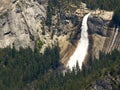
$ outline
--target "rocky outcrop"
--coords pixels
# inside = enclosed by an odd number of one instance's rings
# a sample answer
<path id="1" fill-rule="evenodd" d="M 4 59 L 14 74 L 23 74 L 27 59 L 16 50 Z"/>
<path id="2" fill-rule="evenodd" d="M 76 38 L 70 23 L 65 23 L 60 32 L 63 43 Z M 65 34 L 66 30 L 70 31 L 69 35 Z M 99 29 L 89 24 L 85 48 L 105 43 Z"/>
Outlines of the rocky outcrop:
<path id="1" fill-rule="evenodd" d="M 92 59 L 97 58 L 99 58 L 99 52 L 103 50 L 104 45 L 107 35 L 107 30 L 109 22 L 110 21 L 106 21 L 99 17 L 93 16 L 91 16 L 88 21 L 88 25 L 89 29 L 88 31 L 89 35 L 89 44 L 90 42 L 89 47 L 88 53 L 90 53 L 90 55 L 89 55 Z"/>
<path id="2" fill-rule="evenodd" d="M 106 52 L 106 53 L 111 51 L 112 50 L 116 49 L 120 50 L 120 44 L 119 46 L 120 38 L 120 34 L 119 29 L 115 40 L 111 48 L 111 46 L 110 46 L 113 40 L 114 34 L 115 36 L 115 31 L 114 27 L 112 28 L 109 27 L 110 20 L 112 19 L 113 12 L 106 11 L 102 10 L 95 10 L 95 11 L 87 9 L 85 4 L 83 3 L 82 3 L 80 8 L 73 12 L 69 12 L 60 11 L 62 12 L 52 16 L 52 21 L 51 30 L 49 33 L 48 28 L 45 24 L 47 0 L 1 0 L 0 3 L 0 33 L 0 48 L 4 48 L 8 46 L 12 46 L 11 47 L 15 46 L 16 49 L 20 49 L 18 48 L 21 47 L 25 48 L 29 46 L 33 49 L 39 40 L 42 41 L 43 45 L 40 52 L 44 52 L 44 50 L 47 46 L 51 46 L 55 44 L 58 40 L 61 51 L 60 50 L 61 59 L 61 63 L 66 64 L 70 57 L 72 55 L 76 48 L 79 38 L 80 40 L 80 35 L 81 31 L 80 29 L 81 25 L 81 21 L 83 17 L 86 13 L 91 12 L 91 15 L 88 20 L 88 24 L 89 42 L 88 56 L 86 57 L 99 58 L 99 52 L 101 51 Z M 59 25 L 58 23 L 59 20 Z"/>
<path id="3" fill-rule="evenodd" d="M 110 21 L 107 21 L 102 19 L 98 17 L 93 17 L 89 19 L 88 24 L 89 28 L 89 32 L 90 42 L 91 42 L 93 43 L 89 45 L 91 45 L 89 51 L 91 53 L 93 53 L 91 55 L 93 59 L 95 58 L 99 58 L 99 52 L 102 52 L 109 53 L 113 50 L 115 49 L 120 50 L 119 42 L 120 42 L 119 40 L 120 36 L 119 27 L 117 28 L 113 27 L 109 27 Z M 116 29 L 118 29 L 118 33 L 116 33 Z"/>
<path id="4" fill-rule="evenodd" d="M 119 87 L 114 87 L 118 85 L 119 85 L 120 81 L 120 75 L 114 76 L 108 75 L 110 76 L 106 75 L 104 78 L 100 79 L 97 80 L 90 85 L 89 86 L 87 90 L 118 90 L 120 89 Z M 116 89 L 116 88 L 117 88 L 118 89 Z"/>
<path id="5" fill-rule="evenodd" d="M 47 34 L 47 28 L 46 30 L 42 27 L 45 27 L 43 22 L 45 21 L 46 15 L 46 3 L 42 4 L 42 5 L 37 2 L 39 1 L 33 0 L 4 0 L 6 1 L 2 0 L 4 1 L 0 1 L 1 4 L 4 3 L 4 5 L 0 7 L 3 7 L 3 9 L 1 9 L 0 20 L 0 48 L 4 48 L 8 46 L 13 47 L 14 45 L 16 49 L 20 49 L 18 48 L 21 47 L 25 48 L 29 46 L 30 48 L 34 49 L 35 45 L 36 43 L 37 45 L 37 41 L 41 40 L 43 43 L 43 48 L 41 48 L 42 53 L 43 52 L 45 47 L 46 47 L 50 44 L 54 43 L 54 40 L 52 40 L 48 32 Z M 43 36 L 43 32 L 45 33 Z"/>
<path id="6" fill-rule="evenodd" d="M 110 27 L 110 23 L 112 18 L 113 12 L 110 12 L 102 10 L 97 10 L 91 13 L 93 14 L 89 17 L 88 21 L 88 25 L 89 41 L 89 45 L 88 54 L 86 58 L 86 60 L 90 59 L 91 58 L 93 59 L 97 58 L 98 60 L 99 56 L 100 51 L 101 52 L 110 53 L 111 51 L 115 49 L 120 50 L 120 44 L 119 46 L 120 39 L 120 35 L 119 26 L 118 29 L 118 34 L 117 34 L 115 39 L 113 43 L 113 39 L 114 37 L 116 32 L 116 28 L 112 27 Z M 62 54 L 62 56 L 63 58 L 61 59 L 65 65 L 67 61 L 73 53 L 77 45 L 77 41 L 78 41 L 80 37 L 80 32 L 81 32 L 80 30 L 78 27 L 77 31 L 79 31 L 79 33 L 77 34 L 73 34 L 74 37 L 74 35 L 78 38 L 74 39 L 76 40 L 72 39 L 73 42 L 67 46 L 66 50 L 63 51 L 66 53 Z M 91 11 L 92 10 L 84 9 L 84 11 L 79 9 L 80 10 L 77 10 L 75 14 L 77 15 L 75 16 L 78 16 L 79 23 L 81 23 L 80 18 L 83 17 L 84 14 Z M 79 25 L 80 28 L 81 26 L 81 24 L 77 24 Z M 106 18 L 104 17 L 107 16 Z M 110 45 L 113 44 L 112 46 Z"/>
<path id="7" fill-rule="evenodd" d="M 106 28 L 108 27 L 109 23 L 110 22 L 106 21 L 99 17 L 93 16 L 92 15 L 90 19 L 89 17 L 88 23 L 89 31 L 88 29 L 89 34 L 95 34 L 95 33 L 102 36 L 107 36 L 107 29 Z"/>
<path id="8" fill-rule="evenodd" d="M 13 0 L 10 2 L 10 6 L 8 10 L 7 8 L 7 11 L 2 12 L 0 20 L 0 32 L 1 30 L 0 37 L 0 48 L 2 48 L 6 47 L 10 45 L 12 48 L 13 44 L 18 50 L 19 47 L 23 47 L 24 48 L 30 46 L 33 50 L 35 43 L 34 43 L 39 37 L 38 31 L 40 33 L 42 32 L 41 27 L 41 19 L 46 17 L 45 12 L 46 12 L 44 8 L 44 7 L 40 5 L 36 2 L 31 0 L 32 1 L 20 0 Z"/>

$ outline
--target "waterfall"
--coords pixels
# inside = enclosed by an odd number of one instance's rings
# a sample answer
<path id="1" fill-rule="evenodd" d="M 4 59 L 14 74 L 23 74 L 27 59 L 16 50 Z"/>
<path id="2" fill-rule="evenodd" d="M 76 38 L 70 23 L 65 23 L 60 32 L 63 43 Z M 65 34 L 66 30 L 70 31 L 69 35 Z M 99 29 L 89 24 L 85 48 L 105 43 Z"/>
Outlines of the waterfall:
<path id="1" fill-rule="evenodd" d="M 117 27 L 112 41 L 111 46 L 110 44 L 109 53 L 111 51 L 116 38 L 118 33 L 119 28 Z"/>
<path id="2" fill-rule="evenodd" d="M 75 68 L 77 63 L 78 63 L 80 70 L 82 68 L 82 64 L 84 60 L 87 53 L 89 43 L 88 34 L 87 29 L 88 31 L 87 20 L 90 14 L 91 13 L 89 13 L 83 17 L 83 19 L 81 29 L 81 37 L 79 41 L 76 49 L 72 56 L 70 58 L 66 66 L 67 67 L 72 71 L 73 68 Z"/>

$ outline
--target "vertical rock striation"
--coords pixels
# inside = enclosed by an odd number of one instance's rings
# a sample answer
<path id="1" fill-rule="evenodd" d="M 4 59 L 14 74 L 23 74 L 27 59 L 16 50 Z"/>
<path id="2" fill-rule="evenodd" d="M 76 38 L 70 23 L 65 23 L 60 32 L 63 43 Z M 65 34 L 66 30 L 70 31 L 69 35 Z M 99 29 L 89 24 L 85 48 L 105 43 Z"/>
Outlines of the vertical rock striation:
<path id="1" fill-rule="evenodd" d="M 33 49 L 35 45 L 35 41 L 39 38 L 42 31 L 42 24 L 41 26 L 42 18 L 43 20 L 46 16 L 46 11 L 44 7 L 37 2 L 33 0 L 28 0 L 30 1 L 24 0 L 15 0 L 17 1 L 12 0 L 11 2 L 8 0 L 4 0 L 7 2 L 9 2 L 9 5 L 7 5 L 11 7 L 4 7 L 5 10 L 1 12 L 0 23 L 0 48 L 4 48 L 8 46 L 12 46 L 11 47 L 14 45 L 16 49 L 20 49 L 18 48 L 21 47 L 25 48 L 29 46 L 30 47 Z M 4 3 L 5 5 L 3 6 L 6 6 L 6 3 Z"/>

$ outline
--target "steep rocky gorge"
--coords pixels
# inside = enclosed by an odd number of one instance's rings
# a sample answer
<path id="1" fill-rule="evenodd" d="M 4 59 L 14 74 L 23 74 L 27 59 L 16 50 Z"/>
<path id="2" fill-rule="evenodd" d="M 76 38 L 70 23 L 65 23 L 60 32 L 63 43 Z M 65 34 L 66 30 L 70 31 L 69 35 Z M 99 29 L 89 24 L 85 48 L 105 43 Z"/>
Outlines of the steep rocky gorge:
<path id="1" fill-rule="evenodd" d="M 73 12 L 62 12 L 60 15 L 60 22 L 59 26 L 56 27 L 58 18 L 57 15 L 53 15 L 52 18 L 52 22 L 51 31 L 49 31 L 47 26 L 45 25 L 46 13 L 47 1 L 40 4 L 37 0 L 3 0 L 0 3 L 0 48 L 4 48 L 8 46 L 12 46 L 11 47 L 15 46 L 16 49 L 20 49 L 18 48 L 21 47 L 25 48 L 29 46 L 33 49 L 38 41 L 42 41 L 43 45 L 41 49 L 41 52 L 43 52 L 45 48 L 51 45 L 51 46 L 59 42 L 60 49 L 61 49 L 60 53 L 61 57 L 61 63 L 66 64 L 71 56 L 75 50 L 77 46 L 81 31 L 80 26 L 81 28 L 81 22 L 84 15 L 89 12 L 92 12 L 88 20 L 89 45 L 88 54 L 86 57 L 86 61 L 90 58 L 94 59 L 99 57 L 99 52 L 102 51 L 106 53 L 111 51 L 112 50 L 116 49 L 120 50 L 120 44 L 119 46 L 120 40 L 120 30 L 118 30 L 118 33 L 114 41 L 114 43 L 113 40 L 116 30 L 113 25 L 111 28 L 109 25 L 112 18 L 113 12 L 110 12 L 102 10 L 95 10 L 97 11 L 90 10 L 86 8 L 85 4 L 82 4 L 82 9 L 77 9 Z M 54 34 L 52 39 L 51 36 L 52 34 Z M 113 44 L 111 47 L 112 42 Z"/>
<path id="2" fill-rule="evenodd" d="M 99 57 L 99 53 L 101 52 L 110 53 L 112 50 L 117 49 L 119 50 L 119 33 L 120 35 L 119 31 L 119 27 L 118 30 L 118 32 L 116 36 L 114 41 L 113 42 L 114 35 L 115 37 L 116 29 L 113 25 L 111 26 L 110 26 L 113 13 L 114 12 L 110 12 L 101 10 L 97 10 L 95 11 L 87 9 L 88 10 L 85 10 L 82 14 L 80 9 L 77 9 L 76 11 L 76 15 L 79 17 L 83 17 L 86 13 L 91 12 L 92 12 L 92 13 L 89 18 L 88 21 L 88 25 L 89 41 L 89 45 L 88 54 L 87 54 L 84 62 L 85 64 L 88 59 L 92 59 L 92 60 L 96 58 L 97 60 Z M 72 38 L 72 40 L 71 44 L 69 44 L 66 50 L 68 52 L 64 52 L 62 59 L 62 63 L 66 64 L 67 60 L 69 60 L 69 58 L 73 53 L 74 52 L 76 47 L 77 47 L 77 41 L 79 40 L 80 36 L 79 37 L 80 33 L 80 32 L 77 33 L 79 34 L 73 34 L 78 36 L 75 37 L 77 38 Z M 78 30 L 76 31 L 81 31 L 81 30 L 79 27 Z M 80 23 L 79 26 L 80 28 L 81 26 L 81 25 Z M 81 19 L 80 18 L 80 22 L 81 24 Z M 111 48 L 111 44 L 113 44 L 112 46 Z"/>

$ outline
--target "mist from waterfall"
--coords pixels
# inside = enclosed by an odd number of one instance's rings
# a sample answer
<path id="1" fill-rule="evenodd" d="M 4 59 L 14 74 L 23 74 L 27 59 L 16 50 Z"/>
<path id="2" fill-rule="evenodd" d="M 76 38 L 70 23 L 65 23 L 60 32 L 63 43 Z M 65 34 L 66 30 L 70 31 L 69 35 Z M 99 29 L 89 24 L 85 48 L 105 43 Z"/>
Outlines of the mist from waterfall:
<path id="1" fill-rule="evenodd" d="M 83 17 L 83 19 L 81 29 L 81 37 L 79 41 L 76 49 L 72 56 L 70 58 L 66 66 L 67 67 L 72 71 L 74 67 L 75 68 L 77 63 L 78 63 L 80 70 L 82 68 L 82 64 L 87 54 L 88 47 L 89 43 L 88 34 L 87 29 L 88 31 L 87 20 L 90 14 L 91 13 L 89 13 L 87 14 Z"/>

